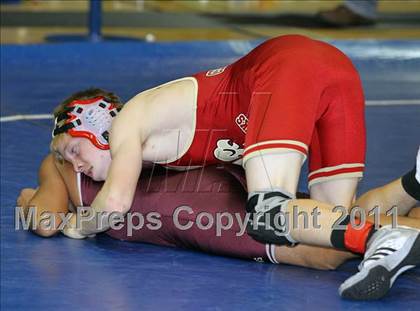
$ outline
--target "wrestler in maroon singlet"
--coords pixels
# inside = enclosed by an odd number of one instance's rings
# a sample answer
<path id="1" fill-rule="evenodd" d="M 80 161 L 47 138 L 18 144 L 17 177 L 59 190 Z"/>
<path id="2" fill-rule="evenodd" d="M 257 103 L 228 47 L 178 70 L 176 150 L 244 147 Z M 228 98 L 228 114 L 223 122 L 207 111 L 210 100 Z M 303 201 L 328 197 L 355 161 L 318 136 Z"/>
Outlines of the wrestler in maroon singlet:
<path id="1" fill-rule="evenodd" d="M 243 207 L 247 196 L 243 185 L 245 178 L 240 167 L 231 167 L 227 169 L 210 166 L 202 170 L 193 170 L 186 173 L 178 173 L 156 168 L 151 179 L 151 171 L 143 170 L 130 212 L 139 212 L 144 216 L 145 222 L 141 229 L 133 231 L 132 236 L 127 235 L 127 222 L 121 230 L 110 230 L 106 233 L 115 238 L 123 240 L 149 243 L 166 246 L 185 248 L 223 255 L 276 263 L 274 256 L 274 245 L 265 245 L 254 240 L 244 232 L 240 235 L 240 226 L 234 214 L 237 213 L 242 221 L 246 215 Z M 197 215 L 203 212 L 210 213 L 215 220 L 216 213 L 229 212 L 233 217 L 233 224 L 230 230 L 221 230 L 221 235 L 217 237 L 215 224 L 208 230 L 201 230 L 195 222 Z M 83 204 L 88 207 L 101 187 L 102 183 L 94 181 L 81 173 L 80 184 L 80 190 Z M 173 219 L 174 211 L 181 206 L 189 206 L 192 210 L 192 215 L 185 211 L 181 212 L 178 217 L 180 225 L 186 225 L 189 220 L 194 224 L 190 229 L 182 230 L 176 226 Z M 152 230 L 157 227 L 151 222 L 147 222 L 146 215 L 153 212 L 157 212 L 161 215 L 160 220 L 163 226 L 158 230 Z M 133 218 L 133 224 L 138 225 L 138 218 Z M 224 218 L 223 224 L 226 225 L 228 220 Z M 207 217 L 202 222 L 205 226 Z"/>

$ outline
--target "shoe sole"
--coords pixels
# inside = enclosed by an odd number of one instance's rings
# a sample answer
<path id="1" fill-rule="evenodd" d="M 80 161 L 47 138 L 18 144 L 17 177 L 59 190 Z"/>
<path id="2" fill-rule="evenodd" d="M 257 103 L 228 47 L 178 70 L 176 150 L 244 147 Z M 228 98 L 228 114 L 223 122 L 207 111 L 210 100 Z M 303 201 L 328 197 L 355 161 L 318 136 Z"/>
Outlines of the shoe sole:
<path id="1" fill-rule="evenodd" d="M 418 234 L 410 250 L 404 259 L 393 269 L 389 271 L 383 266 L 379 265 L 368 270 L 360 272 L 346 280 L 339 288 L 339 292 L 340 296 L 346 299 L 357 300 L 374 300 L 382 298 L 387 293 L 398 276 L 404 272 L 420 264 L 420 235 Z"/>

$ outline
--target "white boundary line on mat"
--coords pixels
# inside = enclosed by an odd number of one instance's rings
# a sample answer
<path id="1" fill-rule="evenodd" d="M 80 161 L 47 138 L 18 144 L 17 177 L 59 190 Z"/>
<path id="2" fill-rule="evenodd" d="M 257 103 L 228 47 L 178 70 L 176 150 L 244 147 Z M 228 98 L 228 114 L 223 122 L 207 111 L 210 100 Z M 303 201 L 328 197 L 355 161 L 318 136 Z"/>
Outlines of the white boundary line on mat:
<path id="1" fill-rule="evenodd" d="M 50 114 L 27 114 L 23 115 L 21 114 L 19 115 L 14 115 L 10 116 L 0 117 L 0 122 L 8 122 L 24 120 L 33 120 L 52 119 L 54 115 Z"/>
<path id="2" fill-rule="evenodd" d="M 420 99 L 411 99 L 407 100 L 367 100 L 366 102 L 366 106 L 387 106 L 398 105 L 420 105 Z"/>
<path id="3" fill-rule="evenodd" d="M 20 114 L 16 115 L 0 117 L 0 122 L 8 122 L 26 120 L 33 120 L 52 119 L 54 115 L 50 114 Z M 412 99 L 408 100 L 370 100 L 366 101 L 366 106 L 382 106 L 405 105 L 420 105 L 420 99 Z"/>

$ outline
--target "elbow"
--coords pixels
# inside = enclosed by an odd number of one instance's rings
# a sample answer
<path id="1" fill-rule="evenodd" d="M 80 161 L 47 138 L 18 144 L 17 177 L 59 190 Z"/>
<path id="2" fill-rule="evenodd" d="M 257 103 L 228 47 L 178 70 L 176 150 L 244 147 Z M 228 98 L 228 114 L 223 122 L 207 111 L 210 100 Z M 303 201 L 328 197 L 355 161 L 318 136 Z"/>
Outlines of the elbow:
<path id="1" fill-rule="evenodd" d="M 49 230 L 37 228 L 38 229 L 33 230 L 32 232 L 39 236 L 46 238 L 49 238 L 55 236 L 58 232 L 58 230 Z"/>

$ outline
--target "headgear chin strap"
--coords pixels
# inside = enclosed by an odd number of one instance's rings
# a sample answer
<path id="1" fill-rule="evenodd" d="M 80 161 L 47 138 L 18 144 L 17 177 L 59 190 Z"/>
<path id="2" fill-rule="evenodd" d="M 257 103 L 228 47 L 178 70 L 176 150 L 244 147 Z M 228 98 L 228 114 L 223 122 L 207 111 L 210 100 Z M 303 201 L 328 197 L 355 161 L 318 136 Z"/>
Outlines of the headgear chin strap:
<path id="1" fill-rule="evenodd" d="M 67 106 L 66 110 L 56 117 L 55 122 L 54 129 L 52 133 L 52 137 L 62 133 L 67 133 L 73 137 L 82 137 L 87 138 L 98 148 L 104 150 L 110 149 L 108 141 L 109 135 L 108 131 L 111 125 L 113 119 L 117 114 L 119 110 L 114 104 L 108 102 L 102 97 L 96 97 L 96 98 L 84 100 L 74 100 Z"/>

